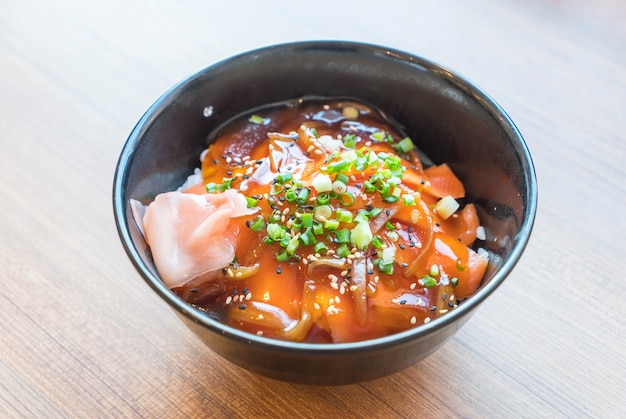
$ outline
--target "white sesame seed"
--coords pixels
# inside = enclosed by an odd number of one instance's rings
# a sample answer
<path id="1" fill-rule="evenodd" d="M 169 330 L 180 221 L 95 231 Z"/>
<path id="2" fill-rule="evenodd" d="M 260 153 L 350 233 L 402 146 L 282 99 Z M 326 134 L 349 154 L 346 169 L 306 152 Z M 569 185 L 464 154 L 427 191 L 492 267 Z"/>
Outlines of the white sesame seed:
<path id="1" fill-rule="evenodd" d="M 415 289 L 417 284 L 415 283 L 411 283 L 410 288 L 412 290 L 414 290 Z"/>
<path id="2" fill-rule="evenodd" d="M 351 292 L 354 292 L 359 288 L 355 285 L 351 285 L 349 288 Z"/>
<path id="3" fill-rule="evenodd" d="M 259 314 L 257 318 L 259 319 L 257 320 L 262 320 L 264 319 L 264 315 L 263 314 Z"/>
<path id="4" fill-rule="evenodd" d="M 323 151 L 319 149 L 316 149 L 314 153 L 318 155 L 322 155 L 323 153 Z"/>
<path id="5" fill-rule="evenodd" d="M 250 300 L 252 297 L 252 293 L 247 293 L 249 294 L 246 294 L 245 298 L 246 300 Z"/>
<path id="6" fill-rule="evenodd" d="M 339 289 L 340 294 L 343 294 L 341 295 L 345 294 L 345 290 L 346 288 L 344 284 L 342 283 L 341 287 Z"/>
<path id="7" fill-rule="evenodd" d="M 228 296 L 226 299 L 225 303 L 228 305 L 229 304 L 232 302 L 232 296 Z"/>
<path id="8" fill-rule="evenodd" d="M 340 304 L 341 301 L 339 296 L 335 296 L 335 298 L 334 299 L 336 304 Z"/>
<path id="9" fill-rule="evenodd" d="M 333 282 L 337 282 L 338 281 L 338 277 L 333 274 L 328 274 L 328 278 Z"/>
<path id="10" fill-rule="evenodd" d="M 413 317 L 410 319 L 411 324 L 416 324 L 417 320 L 415 316 L 411 316 Z"/>
<path id="11" fill-rule="evenodd" d="M 428 324 L 431 320 L 430 317 L 426 317 L 424 320 L 424 324 Z"/>
<path id="12" fill-rule="evenodd" d="M 234 273 L 232 269 L 230 268 L 228 268 L 227 271 L 227 276 L 231 278 L 235 277 L 234 276 Z"/>
<path id="13" fill-rule="evenodd" d="M 438 311 L 440 312 L 438 313 L 442 314 L 446 314 L 448 311 L 448 309 L 443 309 Z"/>
<path id="14" fill-rule="evenodd" d="M 237 272 L 235 275 L 235 277 L 240 278 L 242 277 L 242 272 Z"/>
<path id="15" fill-rule="evenodd" d="M 256 332 L 257 336 L 263 336 L 263 331 L 258 331 Z"/>
<path id="16" fill-rule="evenodd" d="M 314 302 L 314 309 L 318 310 L 320 309 L 320 305 L 316 302 Z"/>

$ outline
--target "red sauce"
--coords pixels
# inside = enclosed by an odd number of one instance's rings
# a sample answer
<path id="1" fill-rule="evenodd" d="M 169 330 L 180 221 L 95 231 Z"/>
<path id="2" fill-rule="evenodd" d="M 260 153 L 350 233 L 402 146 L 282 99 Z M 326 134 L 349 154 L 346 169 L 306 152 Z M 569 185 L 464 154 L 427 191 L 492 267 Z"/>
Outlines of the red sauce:
<path id="1" fill-rule="evenodd" d="M 459 200 L 464 194 L 462 185 L 446 164 L 424 169 L 411 142 L 378 112 L 362 103 L 338 100 L 322 102 L 312 100 L 262 109 L 232 121 L 218 134 L 206 153 L 201 166 L 203 183 L 188 189 L 188 193 L 218 193 L 228 186 L 251 198 L 249 205 L 258 207 L 257 214 L 232 219 L 232 225 L 239 231 L 234 260 L 207 284 L 192 282 L 174 290 L 187 301 L 234 327 L 251 333 L 279 339 L 321 343 L 357 341 L 384 336 L 421 325 L 455 308 L 461 299 L 468 297 L 478 288 L 488 261 L 470 248 L 476 237 L 478 219 L 473 204 L 466 205 L 446 218 L 437 213 L 437 204 L 445 194 Z M 329 179 L 334 189 L 326 192 Z"/>

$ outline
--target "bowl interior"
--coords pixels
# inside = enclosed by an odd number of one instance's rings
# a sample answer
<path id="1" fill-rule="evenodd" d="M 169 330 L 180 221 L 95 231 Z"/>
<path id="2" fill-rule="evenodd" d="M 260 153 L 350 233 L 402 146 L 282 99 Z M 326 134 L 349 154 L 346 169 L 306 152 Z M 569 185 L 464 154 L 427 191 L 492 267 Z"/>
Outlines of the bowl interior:
<path id="1" fill-rule="evenodd" d="M 216 329 L 219 325 L 182 303 L 160 283 L 145 242 L 134 221 L 128 205 L 129 198 L 147 202 L 160 192 L 176 189 L 199 163 L 198 155 L 206 147 L 209 134 L 221 124 L 239 113 L 264 105 L 310 95 L 333 97 L 353 97 L 376 106 L 401 124 L 419 148 L 436 163 L 447 162 L 465 184 L 468 200 L 476 204 L 488 238 L 476 244 L 492 253 L 485 279 L 478 292 L 455 310 L 430 324 L 404 335 L 417 335 L 454 321 L 476 306 L 500 284 L 518 260 L 529 237 L 536 209 L 536 185 L 531 158 L 520 134 L 503 110 L 475 86 L 445 68 L 418 57 L 376 46 L 337 42 L 307 42 L 275 46 L 240 55 L 206 68 L 173 88 L 159 99 L 146 113 L 132 132 L 120 156 L 114 187 L 114 207 L 119 233 L 131 259 L 146 281 L 181 313 Z M 251 340 L 267 344 L 262 337 L 248 336 Z M 236 331 L 229 330 L 233 335 L 242 338 Z"/>

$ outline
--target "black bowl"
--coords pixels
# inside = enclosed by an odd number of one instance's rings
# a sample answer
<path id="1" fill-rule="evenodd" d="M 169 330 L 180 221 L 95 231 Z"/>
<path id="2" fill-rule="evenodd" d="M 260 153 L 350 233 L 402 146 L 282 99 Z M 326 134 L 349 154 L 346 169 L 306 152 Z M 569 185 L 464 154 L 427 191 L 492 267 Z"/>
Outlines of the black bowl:
<path id="1" fill-rule="evenodd" d="M 131 261 L 146 282 L 205 344 L 225 358 L 255 373 L 292 382 L 320 384 L 346 384 L 378 378 L 407 368 L 435 351 L 466 322 L 474 311 L 507 277 L 519 259 L 531 233 L 537 205 L 537 185 L 531 157 L 522 136 L 502 108 L 475 86 L 450 70 L 418 56 L 378 46 L 345 42 L 303 42 L 273 46 L 237 55 L 200 71 L 170 89 L 142 117 L 130 135 L 121 153 L 116 170 L 113 191 L 114 214 L 120 238 Z M 131 214 L 129 200 L 149 201 L 158 193 L 176 189 L 198 164 L 198 156 L 207 145 L 207 137 L 219 125 L 242 112 L 264 105 L 310 95 L 357 98 L 379 108 L 403 125 L 418 147 L 436 163 L 447 162 L 464 183 L 469 200 L 475 203 L 487 236 L 479 245 L 490 252 L 490 261 L 480 289 L 456 309 L 432 322 L 398 334 L 362 342 L 339 344 L 308 344 L 280 341 L 249 334 L 224 325 L 185 303 L 162 283 L 151 260 L 150 252 Z"/>

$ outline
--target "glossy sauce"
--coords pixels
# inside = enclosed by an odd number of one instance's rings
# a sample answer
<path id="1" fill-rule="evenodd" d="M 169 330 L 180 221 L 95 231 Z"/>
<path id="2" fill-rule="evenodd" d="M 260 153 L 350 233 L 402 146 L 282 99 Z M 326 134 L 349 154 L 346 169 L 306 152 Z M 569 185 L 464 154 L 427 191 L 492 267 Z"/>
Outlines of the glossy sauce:
<path id="1" fill-rule="evenodd" d="M 238 234 L 234 260 L 209 281 L 192 281 L 173 290 L 188 302 L 232 326 L 251 333 L 286 340 L 324 343 L 357 341 L 384 336 L 424 324 L 454 309 L 462 299 L 468 297 L 477 289 L 488 261 L 470 248 L 476 238 L 478 219 L 473 205 L 466 205 L 445 220 L 433 210 L 444 193 L 450 192 L 462 199 L 463 187 L 445 165 L 424 169 L 414 148 L 405 151 L 398 148 L 404 136 L 377 111 L 359 102 L 336 100 L 308 100 L 265 108 L 232 121 L 219 132 L 202 158 L 202 181 L 183 192 L 201 194 L 218 193 L 226 186 L 257 201 L 250 203 L 258 209 L 255 214 L 231 219 L 231 226 Z M 378 238 L 358 247 L 351 239 L 347 245 L 350 254 L 339 254 L 338 230 L 348 230 L 352 235 L 357 223 L 353 220 L 360 212 L 364 215 L 372 236 Z M 345 191 L 331 191 L 328 204 L 312 182 L 322 174 L 336 182 L 338 173 L 345 175 Z M 401 175 L 379 180 L 375 191 L 366 192 L 366 185 L 379 171 L 389 176 L 386 164 L 401 161 Z M 323 204 L 331 208 L 330 220 L 339 219 L 337 209 L 349 212 L 353 219 L 324 228 L 326 219 L 315 210 Z M 291 253 L 286 253 L 287 240 L 268 240 L 268 224 L 277 224 L 298 247 Z M 316 233 L 309 227 L 308 241 L 300 239 L 307 229 L 303 214 L 312 214 Z M 306 200 L 289 202 L 288 193 L 291 188 L 299 194 L 308 189 Z M 399 198 L 394 203 L 384 185 L 388 181 Z M 392 262 L 387 258 L 381 266 L 384 248 L 392 249 Z M 292 179 L 282 182 L 275 180 L 279 174 L 290 173 Z M 359 166 L 353 159 L 355 155 L 371 160 Z M 345 160 L 350 165 L 334 173 L 328 167 L 340 167 Z M 315 250 L 315 244 L 324 242 L 326 249 Z"/>

